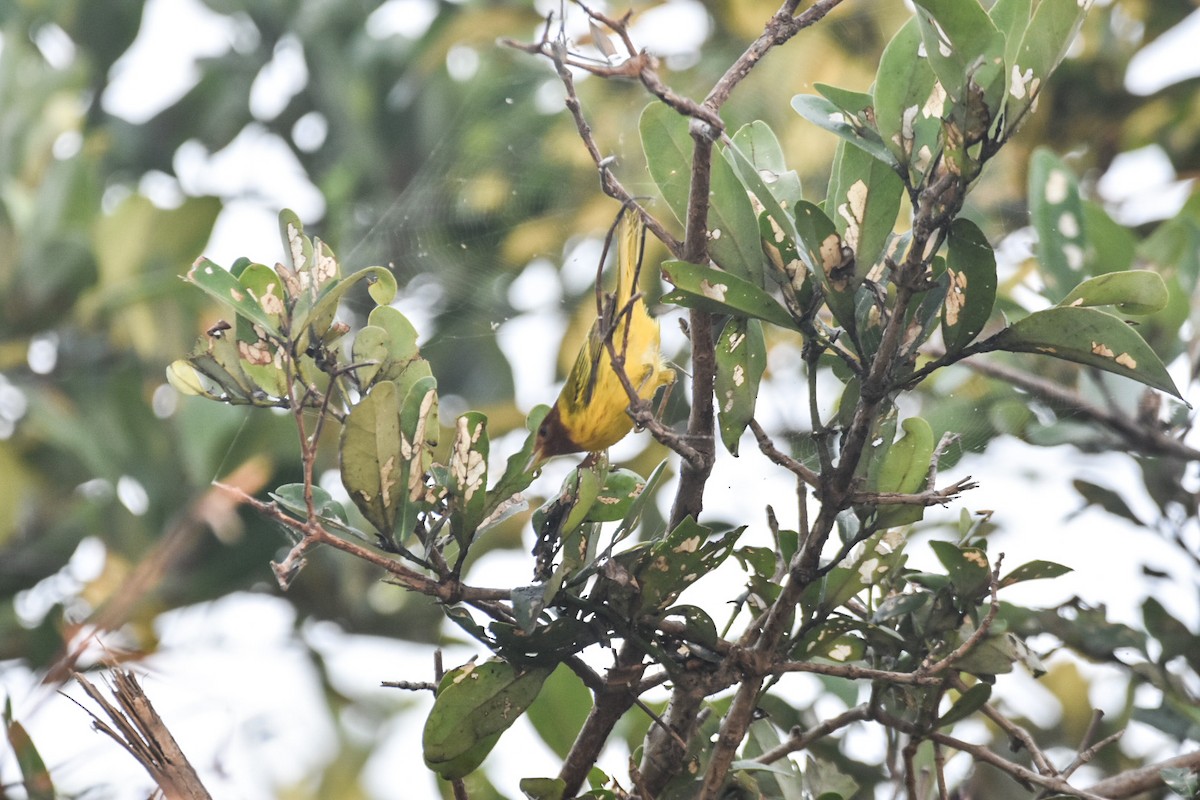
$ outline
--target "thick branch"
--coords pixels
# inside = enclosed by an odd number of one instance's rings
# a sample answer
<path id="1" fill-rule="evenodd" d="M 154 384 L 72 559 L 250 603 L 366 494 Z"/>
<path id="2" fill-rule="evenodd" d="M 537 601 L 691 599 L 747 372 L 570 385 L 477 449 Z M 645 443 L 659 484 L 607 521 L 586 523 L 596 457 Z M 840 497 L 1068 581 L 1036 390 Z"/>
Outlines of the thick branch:
<path id="1" fill-rule="evenodd" d="M 691 408 L 688 425 L 688 441 L 703 457 L 700 463 L 686 462 L 681 471 L 680 482 L 671 513 L 670 527 L 674 528 L 687 516 L 698 517 L 703 506 L 703 494 L 715 457 L 713 388 L 715 383 L 716 365 L 711 314 L 692 308 L 689 312 L 689 328 L 692 352 Z M 714 139 L 719 132 L 699 120 L 692 120 L 691 131 L 694 145 L 683 259 L 694 264 L 705 264 L 709 261 L 707 220 Z"/>
<path id="2" fill-rule="evenodd" d="M 1200 749 L 1154 764 L 1131 770 L 1101 781 L 1089 787 L 1087 791 L 1093 795 L 1111 799 L 1128 798 L 1144 792 L 1164 786 L 1160 772 L 1165 769 L 1179 769 L 1200 770 Z"/>

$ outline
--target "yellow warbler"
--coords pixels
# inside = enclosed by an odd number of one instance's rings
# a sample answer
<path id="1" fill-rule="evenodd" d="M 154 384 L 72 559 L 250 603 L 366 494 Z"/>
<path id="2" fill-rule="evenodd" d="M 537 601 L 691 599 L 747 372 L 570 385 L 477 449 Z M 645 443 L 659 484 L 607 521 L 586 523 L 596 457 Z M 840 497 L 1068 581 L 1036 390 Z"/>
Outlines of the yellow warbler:
<path id="1" fill-rule="evenodd" d="M 616 292 L 613 301 L 593 324 L 556 402 L 538 429 L 534 457 L 536 462 L 555 455 L 603 450 L 623 438 L 634 426 L 627 412 L 629 397 L 614 368 L 605 341 L 610 338 L 617 353 L 624 356 L 625 372 L 641 399 L 651 399 L 660 387 L 674 382 L 675 374 L 661 357 L 659 324 L 649 314 L 641 297 L 630 302 L 637 290 L 636 284 L 644 231 L 643 224 L 637 211 L 624 212 L 618 236 L 618 270 Z"/>

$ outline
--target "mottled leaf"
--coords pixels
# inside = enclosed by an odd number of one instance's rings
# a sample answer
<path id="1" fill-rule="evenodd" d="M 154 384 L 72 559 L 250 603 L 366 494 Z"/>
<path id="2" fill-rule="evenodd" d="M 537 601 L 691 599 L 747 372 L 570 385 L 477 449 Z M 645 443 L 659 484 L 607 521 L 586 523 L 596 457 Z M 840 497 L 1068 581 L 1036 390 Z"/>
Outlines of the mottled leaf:
<path id="1" fill-rule="evenodd" d="M 1039 353 L 1097 368 L 1127 377 L 1183 399 L 1162 363 L 1137 332 L 1119 318 L 1093 308 L 1055 307 L 1031 314 L 1002 331 L 993 341 L 998 349 L 1016 352 Z"/>
<path id="2" fill-rule="evenodd" d="M 479 412 L 469 412 L 457 418 L 448 466 L 451 482 L 449 487 L 451 502 L 449 513 L 452 533 L 463 547 L 471 540 L 484 516 L 487 496 L 487 468 L 489 453 L 489 441 L 487 431 L 487 417 Z"/>
<path id="3" fill-rule="evenodd" d="M 971 343 L 984 327 L 991 315 L 996 297 L 997 279 L 995 254 L 982 231 L 971 221 L 960 217 L 953 222 L 948 236 L 947 291 L 941 315 L 944 342 L 948 353 L 957 352 Z"/>
<path id="4" fill-rule="evenodd" d="M 351 498 L 363 515 L 381 534 L 390 535 L 394 528 L 397 508 L 403 498 L 400 416 L 400 401 L 394 383 L 385 381 L 379 383 L 353 407 L 347 417 L 341 436 L 341 469 L 342 481 Z"/>
<path id="5" fill-rule="evenodd" d="M 882 54 L 874 86 L 875 121 L 882 139 L 901 165 L 906 165 L 911 185 L 918 186 L 941 150 L 942 118 L 946 101 L 946 92 L 938 81 L 927 59 L 918 55 L 922 45 L 921 27 L 917 19 L 913 18 L 896 33 Z"/>
<path id="6" fill-rule="evenodd" d="M 739 439 L 753 417 L 761 379 L 766 367 L 766 346 L 761 324 L 758 320 L 732 316 L 726 323 L 718 339 L 716 347 L 717 372 L 715 384 L 718 418 L 723 443 L 733 456 L 738 456 Z"/>
<path id="7" fill-rule="evenodd" d="M 857 149 L 840 144 L 836 152 L 825 205 L 843 241 L 854 252 L 856 278 L 861 280 L 878 260 L 895 226 L 904 188 L 901 180 L 892 168 Z"/>
<path id="8" fill-rule="evenodd" d="M 283 338 L 277 326 L 278 317 L 267 313 L 241 282 L 228 271 L 206 258 L 201 257 L 192 265 L 185 278 L 247 320 L 262 327 L 268 334 L 278 339 Z"/>

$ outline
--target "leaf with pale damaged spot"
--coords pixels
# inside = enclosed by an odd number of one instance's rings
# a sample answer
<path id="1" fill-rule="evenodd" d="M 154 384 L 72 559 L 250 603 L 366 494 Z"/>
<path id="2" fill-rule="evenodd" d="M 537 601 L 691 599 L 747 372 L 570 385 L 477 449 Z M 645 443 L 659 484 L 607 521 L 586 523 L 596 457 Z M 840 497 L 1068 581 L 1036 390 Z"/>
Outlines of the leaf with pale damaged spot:
<path id="1" fill-rule="evenodd" d="M 1085 225 L 1085 217 L 1076 176 L 1057 155 L 1045 148 L 1038 148 L 1030 159 L 1028 182 L 1028 201 L 1031 219 L 1038 236 L 1037 254 L 1045 277 L 1044 293 L 1051 301 L 1058 302 L 1075 286 L 1086 273 L 1091 259 Z"/>
<path id="2" fill-rule="evenodd" d="M 744 279 L 722 270 L 700 266 L 681 261 L 666 261 L 661 266 L 663 277 L 676 287 L 674 291 L 663 294 L 662 301 L 716 313 L 755 317 L 785 328 L 796 329 L 794 320 L 778 301 L 757 286 Z"/>
<path id="3" fill-rule="evenodd" d="M 846 113 L 836 105 L 823 97 L 801 94 L 793 97 L 791 103 L 794 110 L 802 117 L 822 128 L 837 135 L 842 139 L 893 169 L 897 166 L 896 158 L 873 128 L 857 128 L 846 119 Z"/>
<path id="4" fill-rule="evenodd" d="M 286 313 L 286 290 L 281 280 L 275 271 L 263 264 L 252 263 L 245 266 L 238 275 L 238 281 L 245 289 L 247 293 L 258 305 L 272 324 L 271 330 L 281 330 Z"/>
<path id="5" fill-rule="evenodd" d="M 731 553 L 745 526 L 734 529 L 713 539 L 711 529 L 697 523 L 692 516 L 688 516 L 668 534 L 642 553 L 632 572 L 640 587 L 639 608 L 641 612 L 658 612 L 670 606 L 685 589 L 704 575 L 716 569 Z"/>
<path id="6" fill-rule="evenodd" d="M 936 77 L 928 59 L 919 57 L 918 53 L 922 46 L 920 23 L 914 17 L 896 33 L 882 54 L 874 86 L 875 121 L 882 140 L 908 172 L 908 181 L 911 186 L 919 186 L 942 150 L 942 118 L 945 112 L 946 92 Z"/>
<path id="7" fill-rule="evenodd" d="M 1178 389 L 1158 357 L 1135 330 L 1118 317 L 1093 308 L 1071 307 L 1056 307 L 1035 312 L 1011 325 L 990 340 L 996 349 L 1014 352 L 1038 353 L 1094 367 L 1127 377 L 1182 399 Z"/>
<path id="8" fill-rule="evenodd" d="M 426 486 L 426 474 L 432 462 L 432 449 L 437 446 L 439 436 L 438 403 L 435 377 L 425 376 L 416 381 L 407 392 L 400 408 L 401 439 L 400 444 L 400 499 L 396 515 L 395 528 L 402 540 L 414 528 L 418 512 L 430 507 L 436 499 Z"/>
<path id="9" fill-rule="evenodd" d="M 713 157 L 711 164 L 710 205 L 707 222 L 709 230 L 708 254 L 721 267 L 761 287 L 763 278 L 763 262 L 756 216 L 747 197 L 745 188 L 726 159 Z M 683 224 L 687 216 L 693 146 L 687 119 L 661 103 L 653 102 L 644 109 L 639 120 L 639 130 L 650 174 L 676 218 Z"/>
<path id="10" fill-rule="evenodd" d="M 1113 306 L 1122 313 L 1133 315 L 1145 315 L 1157 312 L 1167 305 L 1169 296 L 1166 284 L 1157 273 L 1147 270 L 1130 270 L 1108 273 L 1088 279 L 1074 288 L 1058 305 L 1072 307 Z"/>
<path id="11" fill-rule="evenodd" d="M 733 166 L 745 183 L 747 176 L 742 167 L 746 163 L 751 165 L 754 173 L 758 176 L 772 197 L 786 210 L 802 198 L 802 187 L 797 171 L 788 168 L 782 147 L 776 135 L 766 122 L 756 120 L 741 127 L 731 138 L 730 151 L 736 150 L 744 157 L 745 161 L 738 160 Z"/>
<path id="12" fill-rule="evenodd" d="M 646 479 L 636 472 L 622 468 L 611 468 L 603 479 L 603 483 L 585 518 L 586 522 L 612 522 L 624 519 L 646 487 Z"/>
<path id="13" fill-rule="evenodd" d="M 990 584 L 991 566 L 986 553 L 982 548 L 970 546 L 960 546 L 950 542 L 934 540 L 929 544 L 935 555 L 945 568 L 955 591 L 960 609 L 972 607 L 981 599 Z"/>
<path id="14" fill-rule="evenodd" d="M 865 277 L 881 256 L 885 245 L 895 226 L 904 188 L 902 180 L 893 169 L 859 150 L 841 143 L 836 150 L 825 206 L 842 240 L 855 253 L 855 283 Z"/>
<path id="15" fill-rule="evenodd" d="M 969 86 L 973 85 L 982 92 L 986 105 L 994 111 L 998 110 L 1004 84 L 1004 38 L 977 0 L 915 0 L 926 56 L 952 103 L 963 99 Z"/>
<path id="16" fill-rule="evenodd" d="M 1014 58 L 1007 64 L 1008 80 L 1006 100 L 1008 118 L 1015 119 L 1023 115 L 1036 99 L 1045 82 L 1066 54 L 1094 0 L 1040 0 L 1032 14 Z M 1006 52 L 1011 52 L 1011 47 L 1006 47 Z"/>
<path id="17" fill-rule="evenodd" d="M 342 430 L 340 447 L 341 479 L 352 500 L 366 518 L 380 533 L 390 536 L 395 526 L 396 512 L 405 492 L 402 475 L 400 402 L 394 382 L 385 381 L 379 383 L 350 410 Z"/>
<path id="18" fill-rule="evenodd" d="M 826 296 L 826 301 L 837 323 L 853 333 L 855 322 L 855 269 L 854 254 L 845 244 L 833 222 L 820 207 L 806 201 L 802 201 L 796 205 L 796 225 L 802 254 L 813 265 L 811 271 Z"/>
<path id="19" fill-rule="evenodd" d="M 426 765 L 447 780 L 462 778 L 480 765 L 502 733 L 510 727 L 533 702 L 553 667 L 518 668 L 505 661 L 493 659 L 481 664 L 470 664 L 448 671 L 439 684 L 435 700 L 423 730 L 422 749 Z"/>
<path id="20" fill-rule="evenodd" d="M 449 512 L 452 534 L 464 547 L 474 535 L 484 516 L 487 496 L 486 490 L 488 470 L 489 442 L 487 430 L 487 418 L 483 413 L 471 411 L 458 417 L 455 428 L 455 434 L 447 467 L 451 482 L 449 487 L 451 507 Z"/>
<path id="21" fill-rule="evenodd" d="M 200 288 L 226 306 L 234 310 L 236 314 L 262 327 L 266 333 L 277 339 L 283 338 L 278 327 L 278 317 L 267 313 L 260 304 L 240 281 L 229 272 L 207 258 L 202 257 L 193 263 L 185 278 Z"/>
<path id="22" fill-rule="evenodd" d="M 773 170 L 782 166 L 782 153 L 775 153 L 770 143 L 778 144 L 765 124 L 756 122 L 740 130 L 723 152 L 730 161 L 750 195 L 755 208 L 760 208 L 759 235 L 764 247 L 778 251 L 794 249 L 798 236 L 791 214 L 785 209 L 800 202 L 798 177 L 793 191 L 782 191 L 784 180 L 778 179 L 769 185 L 765 176 L 778 174 Z M 761 219 L 764 215 L 768 220 L 768 229 L 763 228 Z M 782 270 L 787 266 L 782 262 L 773 265 Z M 785 280 L 784 275 L 775 275 L 776 280 Z M 752 125 L 766 128 L 765 134 Z M 790 274 L 787 279 L 796 282 Z M 813 265 L 807 264 L 810 272 Z"/>
<path id="23" fill-rule="evenodd" d="M 953 222 L 948 236 L 947 289 L 941 312 L 943 340 L 948 353 L 956 353 L 971 343 L 983 329 L 991 315 L 996 298 L 997 278 L 995 254 L 982 231 L 970 220 L 959 218 Z"/>
<path id="24" fill-rule="evenodd" d="M 732 455 L 737 456 L 740 438 L 753 417 L 760 383 L 766 364 L 766 347 L 761 322 L 743 317 L 731 317 L 726 323 L 717 341 L 716 350 L 717 371 L 714 388 L 717 404 L 718 419 L 722 441 Z"/>
<path id="25" fill-rule="evenodd" d="M 374 266 L 365 268 L 329 285 L 306 312 L 298 303 L 293 321 L 292 336 L 298 347 L 303 349 L 312 338 L 322 339 L 330 329 L 339 305 L 349 289 L 363 281 L 367 281 L 369 294 L 376 303 L 385 306 L 394 299 L 397 289 L 396 277 L 385 267 Z"/>

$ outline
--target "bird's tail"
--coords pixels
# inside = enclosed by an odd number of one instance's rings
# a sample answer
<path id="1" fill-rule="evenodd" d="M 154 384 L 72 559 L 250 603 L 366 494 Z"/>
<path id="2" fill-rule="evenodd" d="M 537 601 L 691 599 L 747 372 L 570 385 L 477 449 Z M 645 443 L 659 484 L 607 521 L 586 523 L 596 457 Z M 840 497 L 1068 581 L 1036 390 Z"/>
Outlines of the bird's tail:
<path id="1" fill-rule="evenodd" d="M 619 244 L 618 251 L 618 271 L 615 310 L 620 313 L 625 309 L 631 298 L 638 290 L 639 269 L 644 245 L 644 224 L 640 215 L 635 208 L 627 208 L 623 213 L 618 233 Z"/>

